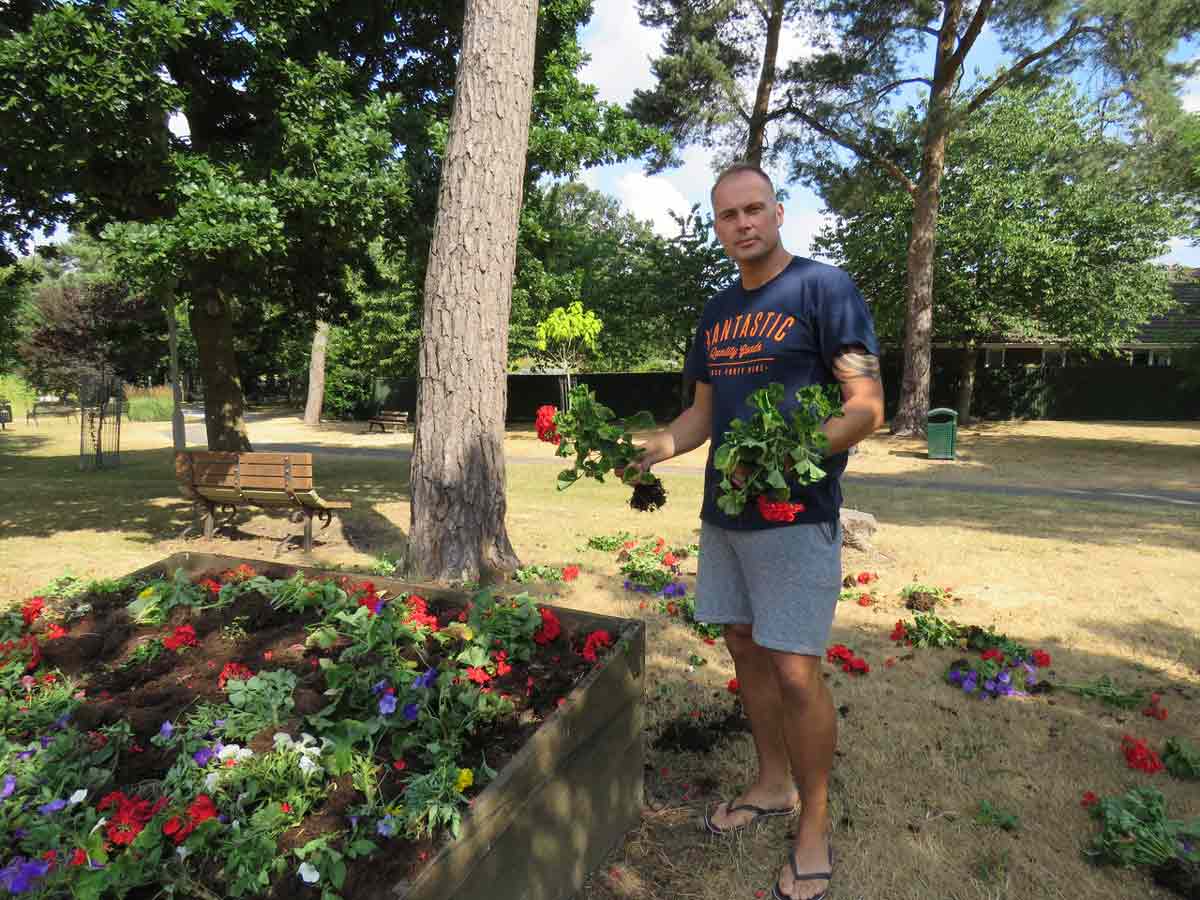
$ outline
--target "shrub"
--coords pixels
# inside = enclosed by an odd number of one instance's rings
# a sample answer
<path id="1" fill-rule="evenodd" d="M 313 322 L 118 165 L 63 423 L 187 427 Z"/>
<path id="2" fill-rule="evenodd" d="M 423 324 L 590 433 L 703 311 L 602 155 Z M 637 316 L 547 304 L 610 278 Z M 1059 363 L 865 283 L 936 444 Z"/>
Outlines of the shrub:
<path id="1" fill-rule="evenodd" d="M 0 375 L 0 397 L 11 401 L 14 420 L 23 417 L 36 400 L 37 394 L 33 387 L 20 376 L 16 374 Z"/>
<path id="2" fill-rule="evenodd" d="M 146 388 L 131 388 L 127 391 L 128 409 L 127 417 L 130 421 L 141 422 L 170 421 L 173 413 L 173 399 L 171 387 L 165 385 Z"/>

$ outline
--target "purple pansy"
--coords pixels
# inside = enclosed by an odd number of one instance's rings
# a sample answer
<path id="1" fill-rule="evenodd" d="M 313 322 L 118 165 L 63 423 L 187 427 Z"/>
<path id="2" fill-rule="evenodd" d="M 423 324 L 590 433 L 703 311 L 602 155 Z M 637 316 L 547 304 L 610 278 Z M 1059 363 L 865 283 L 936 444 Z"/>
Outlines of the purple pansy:
<path id="1" fill-rule="evenodd" d="M 419 714 L 419 707 L 417 703 L 413 702 L 404 706 L 402 713 L 405 719 L 409 721 L 416 721 Z"/>
<path id="2" fill-rule="evenodd" d="M 55 813 L 66 807 L 68 801 L 60 798 L 51 801 L 38 807 L 39 813 L 44 816 Z"/>
<path id="3" fill-rule="evenodd" d="M 394 694 L 384 694 L 380 699 L 378 704 L 379 710 L 382 715 L 390 715 L 394 713 L 397 705 L 397 701 Z"/>
<path id="4" fill-rule="evenodd" d="M 6 799 L 14 793 L 16 785 L 16 778 L 12 773 L 4 775 L 3 786 L 0 790 L 0 799 Z"/>
<path id="5" fill-rule="evenodd" d="M 438 676 L 438 670 L 435 668 L 430 668 L 423 674 L 417 677 L 413 683 L 413 687 L 421 689 L 425 689 L 429 688 L 435 683 Z"/>

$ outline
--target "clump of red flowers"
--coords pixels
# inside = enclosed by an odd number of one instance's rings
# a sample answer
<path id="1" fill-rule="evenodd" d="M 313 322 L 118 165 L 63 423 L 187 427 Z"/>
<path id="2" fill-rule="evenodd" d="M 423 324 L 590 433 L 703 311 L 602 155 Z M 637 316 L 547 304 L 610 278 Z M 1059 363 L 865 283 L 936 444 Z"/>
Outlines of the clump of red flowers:
<path id="1" fill-rule="evenodd" d="M 1089 790 L 1083 794 L 1080 805 L 1085 809 L 1089 809 L 1100 801 L 1099 800 L 1098 796 L 1093 792 Z"/>
<path id="2" fill-rule="evenodd" d="M 492 680 L 492 676 L 483 667 L 467 667 L 466 673 L 469 680 L 477 684 L 483 685 Z"/>
<path id="3" fill-rule="evenodd" d="M 249 668 L 242 664 L 234 662 L 230 662 L 223 667 L 219 675 L 218 680 L 219 689 L 225 690 L 228 680 L 248 680 L 255 675 Z"/>
<path id="4" fill-rule="evenodd" d="M 857 602 L 858 606 L 867 607 L 874 605 L 874 599 L 870 593 L 863 593 L 858 596 Z"/>
<path id="5" fill-rule="evenodd" d="M 30 657 L 25 667 L 25 671 L 34 671 L 41 662 L 42 656 L 39 644 L 36 637 L 31 634 L 25 634 L 18 640 L 0 641 L 0 667 L 6 665 L 15 653 L 28 652 Z"/>
<path id="6" fill-rule="evenodd" d="M 558 638 L 561 633 L 561 623 L 553 611 L 543 606 L 540 610 L 542 624 L 534 633 L 533 638 L 535 642 L 541 645 L 547 644 Z"/>
<path id="7" fill-rule="evenodd" d="M 580 570 L 577 565 L 569 565 L 562 568 L 562 581 L 573 581 L 578 577 Z"/>
<path id="8" fill-rule="evenodd" d="M 421 596 L 414 594 L 408 597 L 405 602 L 408 611 L 404 619 L 404 624 L 426 627 L 435 632 L 439 630 L 437 616 L 429 613 L 427 601 Z"/>
<path id="9" fill-rule="evenodd" d="M 207 590 L 210 595 L 214 597 L 219 595 L 222 585 L 211 577 L 206 577 L 195 581 L 196 585 Z"/>
<path id="10" fill-rule="evenodd" d="M 982 652 L 981 659 L 985 661 L 994 661 L 1003 667 L 1005 660 L 1005 655 L 1000 649 L 992 648 Z"/>
<path id="11" fill-rule="evenodd" d="M 1144 740 L 1125 735 L 1122 739 L 1121 748 L 1129 768 L 1140 770 L 1149 774 L 1160 772 L 1164 767 L 1159 755 L 1147 745 Z"/>
<path id="12" fill-rule="evenodd" d="M 181 844 L 195 829 L 200 823 L 217 817 L 217 808 L 209 796 L 201 794 L 188 806 L 186 814 L 182 816 L 178 815 L 173 816 L 166 821 L 163 826 L 163 833 L 169 837 L 177 844 Z"/>
<path id="13" fill-rule="evenodd" d="M 903 620 L 898 620 L 895 625 L 893 630 L 890 636 L 890 640 L 897 642 L 907 641 L 908 635 Z"/>
<path id="14" fill-rule="evenodd" d="M 856 580 L 859 585 L 867 585 L 874 581 L 878 580 L 878 576 L 875 573 L 861 572 L 857 575 Z"/>
<path id="15" fill-rule="evenodd" d="M 97 804 L 97 809 L 102 812 L 115 807 L 115 811 L 109 815 L 105 828 L 107 838 L 113 845 L 130 845 L 145 826 L 168 802 L 165 797 L 153 804 L 148 800 L 131 798 L 121 791 L 114 791 L 104 796 Z"/>
<path id="16" fill-rule="evenodd" d="M 764 495 L 759 495 L 756 499 L 756 504 L 760 515 L 764 520 L 772 522 L 794 522 L 797 514 L 805 511 L 805 505 L 800 503 L 792 503 L 784 501 L 771 501 Z"/>
<path id="17" fill-rule="evenodd" d="M 1150 704 L 1143 711 L 1143 715 L 1162 721 L 1168 717 L 1168 711 L 1160 705 L 1161 701 L 1161 694 L 1157 693 L 1152 693 L 1150 697 Z"/>
<path id="18" fill-rule="evenodd" d="M 850 674 L 866 674 L 870 672 L 870 667 L 863 658 L 855 656 L 849 648 L 842 644 L 836 644 L 827 649 L 826 658 L 828 662 L 835 665 L 840 663 L 843 671 Z"/>
<path id="19" fill-rule="evenodd" d="M 1051 656 L 1041 649 L 1033 651 L 1033 661 L 1034 665 L 1040 668 L 1045 668 L 1051 666 Z"/>
<path id="20" fill-rule="evenodd" d="M 39 595 L 26 600 L 21 609 L 21 613 L 24 623 L 27 628 L 31 626 L 36 619 L 40 617 L 45 606 L 45 599 Z"/>
<path id="21" fill-rule="evenodd" d="M 562 439 L 556 430 L 555 417 L 558 411 L 554 405 L 543 405 L 536 410 L 535 426 L 538 440 L 556 445 L 560 444 Z"/>
<path id="22" fill-rule="evenodd" d="M 597 651 L 611 647 L 612 643 L 611 637 L 607 631 L 603 630 L 597 630 L 587 635 L 582 653 L 583 658 L 589 662 L 596 663 L 598 658 Z"/>
<path id="23" fill-rule="evenodd" d="M 222 581 L 226 583 L 239 583 L 247 581 L 257 576 L 257 571 L 247 564 L 240 564 L 234 568 L 226 571 L 221 574 Z"/>
<path id="24" fill-rule="evenodd" d="M 194 647 L 198 645 L 195 629 L 192 625 L 183 625 L 175 628 L 172 635 L 163 639 L 163 645 L 166 649 L 178 652 L 180 650 L 185 647 Z"/>
<path id="25" fill-rule="evenodd" d="M 356 600 L 357 606 L 368 608 L 371 615 L 378 615 L 384 601 L 377 593 L 373 582 L 364 581 L 356 584 L 347 584 L 346 588 L 348 595 Z"/>
<path id="26" fill-rule="evenodd" d="M 57 623 L 51 623 L 48 627 L 46 635 L 46 640 L 55 640 L 65 637 L 68 633 L 67 629 Z"/>

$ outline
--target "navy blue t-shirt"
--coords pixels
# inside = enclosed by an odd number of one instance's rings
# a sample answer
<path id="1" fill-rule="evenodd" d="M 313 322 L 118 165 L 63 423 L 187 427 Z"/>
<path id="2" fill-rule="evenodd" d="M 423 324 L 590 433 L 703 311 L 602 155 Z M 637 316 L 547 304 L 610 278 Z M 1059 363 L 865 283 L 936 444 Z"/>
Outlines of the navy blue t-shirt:
<path id="1" fill-rule="evenodd" d="M 702 519 L 720 527 L 746 530 L 781 526 L 764 520 L 752 503 L 738 517 L 729 517 L 718 508 L 716 498 L 721 476 L 712 463 L 714 453 L 734 417 L 749 420 L 754 411 L 745 401 L 750 393 L 775 381 L 785 385 L 783 412 L 788 415 L 795 406 L 795 391 L 813 384 L 836 384 L 832 369 L 834 357 L 843 348 L 857 344 L 873 355 L 880 354 L 876 335 L 866 303 L 848 275 L 841 269 L 796 256 L 780 274 L 755 290 L 745 290 L 739 281 L 714 296 L 706 305 L 685 366 L 685 377 L 711 384 L 713 401 L 712 434 L 706 472 Z M 837 520 L 842 500 L 839 478 L 846 467 L 848 455 L 844 452 L 827 458 L 822 464 L 828 475 L 822 481 L 805 487 L 792 483 L 791 501 L 805 504 L 805 511 L 796 515 L 796 522 L 828 522 Z"/>

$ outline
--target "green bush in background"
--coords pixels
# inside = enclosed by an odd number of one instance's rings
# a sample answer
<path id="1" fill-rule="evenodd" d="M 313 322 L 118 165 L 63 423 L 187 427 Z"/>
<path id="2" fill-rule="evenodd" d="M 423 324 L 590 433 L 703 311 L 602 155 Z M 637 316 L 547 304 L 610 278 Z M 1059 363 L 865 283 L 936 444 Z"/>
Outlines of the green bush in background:
<path id="1" fill-rule="evenodd" d="M 14 374 L 0 375 L 0 398 L 6 399 L 12 403 L 14 421 L 23 420 L 27 411 L 36 401 L 37 393 L 30 384 L 18 375 Z"/>
<path id="2" fill-rule="evenodd" d="M 169 386 L 157 386 L 148 388 L 130 388 L 127 392 L 128 408 L 127 417 L 130 421 L 143 422 L 171 421 L 173 409 L 172 391 Z"/>

